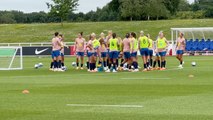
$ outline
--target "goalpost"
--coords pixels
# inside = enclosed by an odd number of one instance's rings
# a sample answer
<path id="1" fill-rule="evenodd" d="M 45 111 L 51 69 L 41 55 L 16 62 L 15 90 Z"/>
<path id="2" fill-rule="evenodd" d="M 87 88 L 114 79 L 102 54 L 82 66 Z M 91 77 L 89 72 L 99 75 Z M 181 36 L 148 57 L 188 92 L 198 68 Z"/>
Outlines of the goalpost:
<path id="1" fill-rule="evenodd" d="M 22 70 L 23 68 L 23 62 L 22 47 L 1 47 L 0 45 L 0 70 Z"/>

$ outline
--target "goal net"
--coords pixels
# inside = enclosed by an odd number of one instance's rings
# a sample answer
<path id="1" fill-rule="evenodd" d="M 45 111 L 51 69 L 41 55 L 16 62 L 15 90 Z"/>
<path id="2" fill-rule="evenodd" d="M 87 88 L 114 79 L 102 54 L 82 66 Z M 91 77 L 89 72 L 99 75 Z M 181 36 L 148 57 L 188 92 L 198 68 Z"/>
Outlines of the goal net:
<path id="1" fill-rule="evenodd" d="M 23 68 L 23 60 L 22 51 L 22 47 L 0 47 L 0 70 L 22 70 Z"/>

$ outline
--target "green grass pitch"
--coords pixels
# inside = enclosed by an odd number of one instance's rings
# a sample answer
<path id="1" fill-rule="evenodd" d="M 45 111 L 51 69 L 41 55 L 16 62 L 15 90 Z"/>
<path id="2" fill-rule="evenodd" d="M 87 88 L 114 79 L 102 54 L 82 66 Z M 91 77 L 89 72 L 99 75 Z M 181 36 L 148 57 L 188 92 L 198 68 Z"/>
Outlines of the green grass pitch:
<path id="1" fill-rule="evenodd" d="M 0 71 L 0 120 L 211 120 L 213 117 L 213 68 L 212 56 L 197 56 L 195 57 L 189 56 L 185 58 L 184 69 L 180 70 L 177 69 L 178 63 L 175 57 L 168 57 L 167 64 L 168 70 L 164 71 L 158 71 L 131 73 L 127 72 L 111 73 L 89 73 L 85 71 L 76 71 L 70 65 L 74 58 L 67 58 L 67 63 L 66 64 L 69 68 L 69 70 L 63 73 L 54 72 L 48 71 L 50 58 L 24 58 L 24 70 L 20 71 Z M 44 63 L 44 67 L 37 70 L 33 68 L 33 65 L 40 62 Z M 131 105 L 144 106 L 142 107 L 135 107 L 130 108 L 126 107 L 120 107 L 123 105 Z M 28 89 L 31 94 L 22 94 L 23 89 Z M 192 67 L 190 63 L 194 61 L 197 63 L 197 67 Z M 67 104 L 82 104 L 82 106 L 67 106 Z M 194 75 L 194 78 L 189 78 L 189 75 Z M 104 106 L 102 105 L 118 105 L 116 106 Z"/>

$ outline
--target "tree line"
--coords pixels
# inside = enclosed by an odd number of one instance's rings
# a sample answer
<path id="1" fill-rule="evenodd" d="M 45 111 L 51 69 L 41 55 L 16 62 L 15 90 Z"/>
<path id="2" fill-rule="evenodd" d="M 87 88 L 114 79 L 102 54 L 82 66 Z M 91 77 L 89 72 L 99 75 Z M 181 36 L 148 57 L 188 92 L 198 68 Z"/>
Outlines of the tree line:
<path id="1" fill-rule="evenodd" d="M 49 13 L 43 12 L 38 12 L 26 13 L 19 11 L 0 11 L 0 23 L 41 23 L 60 22 L 63 20 L 69 22 L 75 22 L 92 21 L 96 22 L 97 21 L 114 21 L 149 20 L 172 19 L 194 19 L 209 18 L 213 18 L 213 0 L 195 0 L 195 3 L 189 4 L 187 0 L 113 0 L 106 5 L 102 8 L 99 8 L 95 11 L 91 11 L 87 13 L 75 13 L 73 12 L 78 5 L 78 0 L 53 0 L 53 2 L 59 2 L 55 5 L 47 3 L 47 7 L 51 9 Z M 57 8 L 61 8 L 60 11 L 57 11 Z"/>

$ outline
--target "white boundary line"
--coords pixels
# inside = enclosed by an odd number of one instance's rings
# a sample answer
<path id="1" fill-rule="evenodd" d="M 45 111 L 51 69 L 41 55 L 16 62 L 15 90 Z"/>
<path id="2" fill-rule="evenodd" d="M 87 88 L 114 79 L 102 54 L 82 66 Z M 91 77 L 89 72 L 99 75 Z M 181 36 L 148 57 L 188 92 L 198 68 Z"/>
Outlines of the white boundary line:
<path id="1" fill-rule="evenodd" d="M 106 107 L 119 108 L 143 108 L 143 106 L 141 105 L 101 105 L 87 104 L 67 104 L 67 106 L 72 107 Z"/>
<path id="2" fill-rule="evenodd" d="M 172 78 L 121 78 L 119 79 L 126 80 L 170 80 Z"/>

